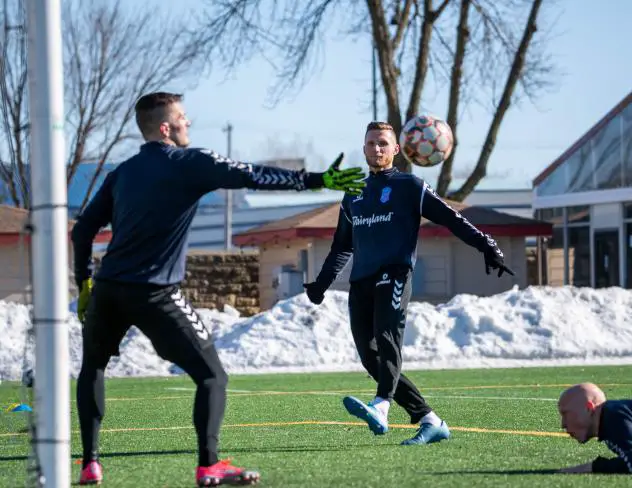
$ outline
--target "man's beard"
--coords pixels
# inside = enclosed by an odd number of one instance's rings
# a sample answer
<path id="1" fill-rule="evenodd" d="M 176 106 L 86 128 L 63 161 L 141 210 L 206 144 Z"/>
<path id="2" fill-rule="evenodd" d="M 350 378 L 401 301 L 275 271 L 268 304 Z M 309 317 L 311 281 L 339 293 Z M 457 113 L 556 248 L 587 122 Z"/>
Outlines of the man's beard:
<path id="1" fill-rule="evenodd" d="M 369 167 L 374 168 L 381 168 L 386 167 L 392 164 L 393 159 L 384 159 L 380 160 L 376 159 L 372 163 L 367 157 L 367 163 Z"/>

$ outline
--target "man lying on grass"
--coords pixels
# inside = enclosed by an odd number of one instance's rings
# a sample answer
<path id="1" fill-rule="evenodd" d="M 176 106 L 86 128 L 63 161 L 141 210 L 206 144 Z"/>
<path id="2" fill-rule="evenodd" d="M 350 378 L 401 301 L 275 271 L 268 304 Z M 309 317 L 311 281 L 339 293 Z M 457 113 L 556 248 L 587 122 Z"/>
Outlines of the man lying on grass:
<path id="1" fill-rule="evenodd" d="M 595 437 L 618 456 L 613 458 L 607 458 L 600 456 L 588 463 L 561 469 L 561 473 L 632 473 L 632 400 L 607 400 L 603 391 L 597 386 L 591 383 L 582 383 L 569 388 L 562 393 L 558 402 L 558 407 L 562 420 L 562 427 L 569 435 L 582 444 Z"/>

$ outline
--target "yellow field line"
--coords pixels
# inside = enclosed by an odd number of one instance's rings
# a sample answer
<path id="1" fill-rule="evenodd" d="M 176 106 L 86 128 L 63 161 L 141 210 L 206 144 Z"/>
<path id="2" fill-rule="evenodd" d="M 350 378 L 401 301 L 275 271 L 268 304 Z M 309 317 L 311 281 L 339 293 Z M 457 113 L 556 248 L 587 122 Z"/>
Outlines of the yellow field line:
<path id="1" fill-rule="evenodd" d="M 190 399 L 193 397 L 190 395 L 176 395 L 172 396 L 166 396 L 144 397 L 117 397 L 107 398 L 106 396 L 106 401 L 135 401 L 158 400 L 169 400 L 186 399 Z"/>
<path id="2" fill-rule="evenodd" d="M 366 426 L 366 424 L 361 422 L 337 421 L 328 421 L 309 420 L 305 421 L 273 422 L 252 423 L 224 424 L 221 428 L 245 428 L 268 427 L 284 427 L 295 426 L 318 425 L 357 426 Z M 507 429 L 492 429 L 473 427 L 458 427 L 451 426 L 449 430 L 464 432 L 483 433 L 504 434 L 530 436 L 553 437 L 567 437 L 567 434 L 560 432 L 532 431 L 526 431 Z M 102 429 L 101 433 L 141 432 L 156 431 L 169 431 L 188 430 L 193 429 L 193 426 L 175 426 L 171 427 L 150 427 L 128 428 L 118 428 Z M 391 424 L 388 428 L 399 429 L 417 429 L 419 425 L 413 424 Z M 27 433 L 2 433 L 0 437 L 16 437 L 28 435 Z M 80 432 L 76 430 L 72 433 L 77 434 Z"/>
<path id="3" fill-rule="evenodd" d="M 290 391 L 266 391 L 259 391 L 232 393 L 228 393 L 228 397 L 255 396 L 293 395 L 341 395 L 349 393 L 360 393 L 371 394 L 375 392 L 375 390 L 351 390 L 339 391 L 331 390 L 327 391 L 323 390 L 317 391 L 298 391 L 294 392 Z M 106 401 L 124 401 L 147 400 L 161 400 L 184 399 L 188 399 L 192 398 L 192 395 L 174 395 L 170 396 L 138 397 L 116 397 L 106 398 Z M 195 390 L 195 388 L 191 388 L 192 394 Z"/>

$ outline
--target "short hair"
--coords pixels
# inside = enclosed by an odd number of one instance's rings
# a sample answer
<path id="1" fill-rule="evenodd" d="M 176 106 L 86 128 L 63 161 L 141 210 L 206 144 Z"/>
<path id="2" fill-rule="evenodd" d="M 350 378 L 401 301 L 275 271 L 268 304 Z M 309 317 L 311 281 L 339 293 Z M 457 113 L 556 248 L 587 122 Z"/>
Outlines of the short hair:
<path id="1" fill-rule="evenodd" d="M 397 144 L 397 136 L 395 131 L 392 125 L 386 122 L 380 121 L 372 121 L 367 125 L 365 133 L 365 140 L 369 131 L 375 130 L 379 130 L 390 131 L 392 134 L 396 144 Z"/>
<path id="2" fill-rule="evenodd" d="M 164 115 L 165 109 L 174 104 L 180 102 L 183 98 L 182 94 L 163 92 L 154 92 L 142 96 L 138 99 L 135 106 L 136 120 L 138 126 L 143 136 L 147 136 L 154 128 L 153 126 L 160 122 Z"/>
<path id="3" fill-rule="evenodd" d="M 386 122 L 378 121 L 371 121 L 367 126 L 365 134 L 372 130 L 383 130 L 392 131 L 395 135 L 395 131 L 392 125 Z"/>

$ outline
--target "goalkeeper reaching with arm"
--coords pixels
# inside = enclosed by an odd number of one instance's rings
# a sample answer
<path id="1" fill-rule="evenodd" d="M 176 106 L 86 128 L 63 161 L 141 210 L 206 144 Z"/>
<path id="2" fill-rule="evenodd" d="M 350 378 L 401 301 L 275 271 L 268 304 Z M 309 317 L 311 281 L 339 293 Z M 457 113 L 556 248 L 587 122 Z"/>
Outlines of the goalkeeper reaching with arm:
<path id="1" fill-rule="evenodd" d="M 373 122 L 368 125 L 365 135 L 364 151 L 370 171 L 365 188 L 361 196 L 346 195 L 342 200 L 337 227 L 330 251 L 316 280 L 305 285 L 307 295 L 314 304 L 321 304 L 325 293 L 352 255 L 353 265 L 350 278 L 349 307 L 351 332 L 362 364 L 377 383 L 376 397 L 368 405 L 351 396 L 344 398 L 343 403 L 349 413 L 366 421 L 375 435 L 387 433 L 389 407 L 393 400 L 407 411 L 413 424 L 420 423 L 417 434 L 403 444 L 426 444 L 448 438 L 450 434 L 448 427 L 432 410 L 413 383 L 401 373 L 402 361 L 401 351 L 407 308 L 412 289 L 411 279 L 415 261 L 420 222 L 423 217 L 446 227 L 456 236 L 482 253 L 487 272 L 497 268 L 499 277 L 505 272 L 514 275 L 503 263 L 503 254 L 493 239 L 480 231 L 437 196 L 427 183 L 412 174 L 399 172 L 393 166 L 394 156 L 400 151 L 393 127 L 383 122 Z"/>
<path id="2" fill-rule="evenodd" d="M 156 92 L 141 97 L 135 106 L 137 124 L 145 140 L 138 153 L 119 165 L 110 173 L 73 228 L 75 278 L 81 291 L 78 306 L 78 315 L 83 324 L 83 359 L 77 387 L 77 402 L 83 452 L 80 484 L 98 484 L 103 480 L 102 467 L 98 459 L 98 438 L 105 407 L 104 372 L 111 357 L 119 354 L 119 345 L 131 325 L 137 326 L 151 341 L 158 355 L 177 365 L 189 375 L 196 384 L 193 418 L 198 444 L 198 464 L 196 479 L 198 486 L 214 486 L 227 483 L 248 484 L 259 481 L 259 473 L 232 466 L 229 461 L 218 459 L 218 437 L 225 410 L 227 377 L 208 331 L 182 293 L 179 286 L 184 277 L 189 230 L 200 199 L 204 194 L 222 188 L 276 189 L 302 191 L 321 187 L 358 194 L 364 185 L 362 168 L 340 169 L 343 154 L 323 173 L 287 170 L 232 161 L 208 150 L 189 148 L 188 121 L 179 94 Z M 109 224 L 112 229 L 112 238 L 98 271 L 93 279 L 90 269 L 93 240 L 100 229 Z"/>

